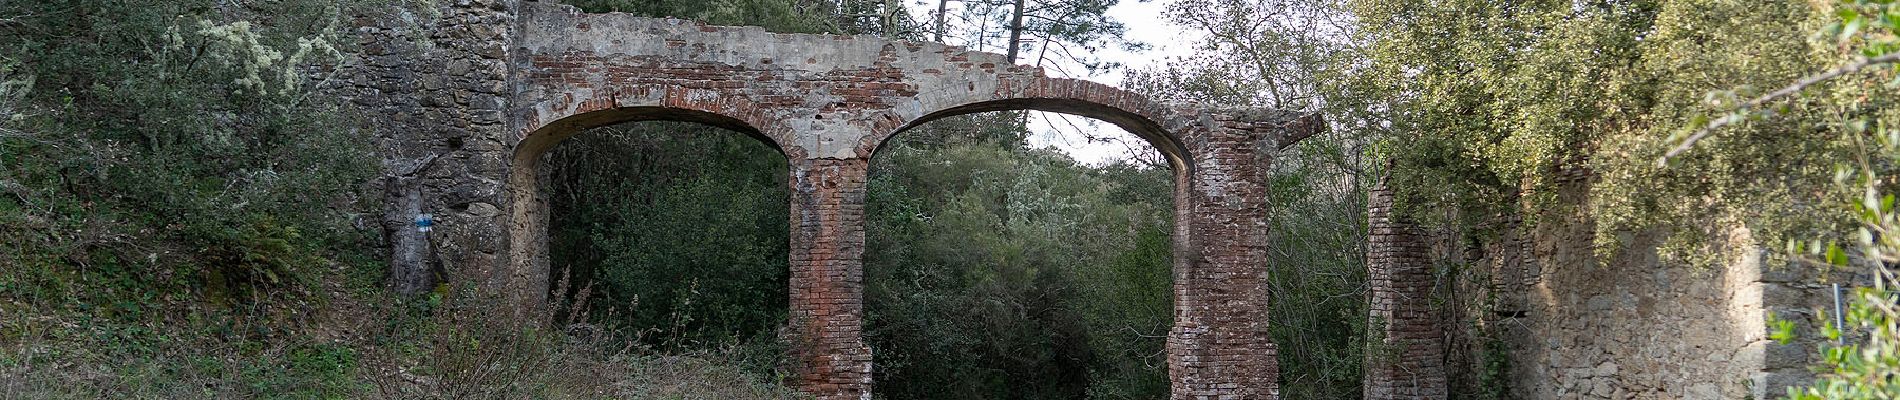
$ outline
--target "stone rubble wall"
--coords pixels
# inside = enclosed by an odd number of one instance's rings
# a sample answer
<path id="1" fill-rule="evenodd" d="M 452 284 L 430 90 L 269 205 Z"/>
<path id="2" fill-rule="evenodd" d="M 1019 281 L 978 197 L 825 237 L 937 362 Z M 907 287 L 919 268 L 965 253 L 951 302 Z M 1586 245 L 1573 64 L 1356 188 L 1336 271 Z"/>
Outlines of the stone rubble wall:
<path id="1" fill-rule="evenodd" d="M 1868 279 L 1837 273 L 1827 276 L 1812 268 L 1770 264 L 1746 228 L 1729 227 L 1718 240 L 1726 256 L 1705 267 L 1663 258 L 1657 249 L 1664 237 L 1660 232 L 1626 232 L 1613 239 L 1621 251 L 1599 252 L 1593 218 L 1586 213 L 1591 172 L 1573 167 L 1554 174 L 1558 207 L 1529 219 L 1514 215 L 1498 216 L 1482 227 L 1497 234 L 1476 239 L 1451 228 L 1427 232 L 1392 216 L 1392 194 L 1383 184 L 1372 190 L 1369 205 L 1369 329 L 1374 341 L 1369 343 L 1365 387 L 1367 399 L 1445 398 L 1447 392 L 1475 394 L 1504 389 L 1503 396 L 1514 399 L 1783 399 L 1788 387 L 1812 381 L 1810 368 L 1820 345 L 1817 317 L 1832 316 L 1832 281 L 1850 285 Z M 1803 339 L 1784 345 L 1768 339 L 1767 316 L 1794 321 Z"/>
<path id="2" fill-rule="evenodd" d="M 429 290 L 443 280 L 487 279 L 499 264 L 506 244 L 496 232 L 504 225 L 502 211 L 507 205 L 502 195 L 507 171 L 510 127 L 504 112 L 512 93 L 507 49 L 515 19 L 506 0 L 459 0 L 417 9 L 396 9 L 396 14 L 355 16 L 351 26 L 361 50 L 339 70 L 339 80 L 346 83 L 333 93 L 349 102 L 367 119 L 381 153 L 384 174 L 378 182 L 385 194 L 385 209 L 380 219 L 393 266 L 387 280 L 392 288 L 405 294 Z M 433 232 L 420 232 L 414 225 L 417 214 L 432 214 L 436 222 Z"/>
<path id="3" fill-rule="evenodd" d="M 1620 233 L 1616 240 L 1626 249 L 1605 255 L 1595 250 L 1594 222 L 1590 216 L 1571 210 L 1541 214 L 1530 228 L 1520 220 L 1500 221 L 1501 235 L 1484 244 L 1475 265 L 1488 275 L 1463 303 L 1477 308 L 1469 313 L 1482 330 L 1504 343 L 1504 349 L 1488 349 L 1508 358 L 1508 370 L 1502 372 L 1513 399 L 1781 399 L 1786 387 L 1813 379 L 1806 370 L 1817 343 L 1812 340 L 1780 345 L 1767 338 L 1766 314 L 1773 313 L 1799 322 L 1811 334 L 1813 317 L 1831 308 L 1831 298 L 1818 276 L 1804 276 L 1787 267 L 1767 265 L 1743 227 L 1727 231 L 1729 256 L 1704 268 L 1660 257 L 1656 249 L 1663 237 L 1659 232 Z M 1560 202 L 1572 205 L 1585 205 L 1591 176 L 1588 170 L 1568 169 L 1558 174 Z M 1485 354 L 1468 354 L 1468 374 L 1483 375 Z M 1469 349 L 1485 349 L 1484 332 L 1467 337 Z"/>

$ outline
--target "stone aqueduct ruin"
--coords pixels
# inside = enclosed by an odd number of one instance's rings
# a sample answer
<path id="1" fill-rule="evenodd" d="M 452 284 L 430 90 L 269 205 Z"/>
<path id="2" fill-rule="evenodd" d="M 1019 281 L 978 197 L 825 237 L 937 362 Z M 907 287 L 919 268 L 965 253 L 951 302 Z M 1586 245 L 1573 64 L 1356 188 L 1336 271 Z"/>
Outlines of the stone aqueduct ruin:
<path id="1" fill-rule="evenodd" d="M 1104 84 L 1049 77 L 1035 67 L 1010 65 L 1003 57 L 940 44 L 885 40 L 877 37 L 769 33 L 758 27 L 727 27 L 615 14 L 585 14 L 547 0 L 446 0 L 414 14 L 363 16 L 353 20 L 362 65 L 343 70 L 341 94 L 374 118 L 374 135 L 384 153 L 386 206 L 381 220 L 392 254 L 391 282 L 404 293 L 425 290 L 443 277 L 505 289 L 528 311 L 543 305 L 548 284 L 548 204 L 543 198 L 539 158 L 564 138 L 589 128 L 625 122 L 662 120 L 698 122 L 750 135 L 780 150 L 790 165 L 790 340 L 795 343 L 796 386 L 823 399 L 869 398 L 875 357 L 861 338 L 865 190 L 868 161 L 886 141 L 912 127 L 948 116 L 998 110 L 1052 111 L 1096 118 L 1140 135 L 1168 158 L 1174 174 L 1173 291 L 1175 321 L 1166 343 L 1173 398 L 1278 399 L 1276 350 L 1268 332 L 1266 172 L 1280 150 L 1325 128 L 1317 116 L 1269 110 L 1175 108 Z M 1527 329 L 1511 357 L 1538 358 L 1511 371 L 1512 378 L 1540 386 L 1532 398 L 1569 398 L 1582 392 L 1606 399 L 1622 390 L 1683 390 L 1666 382 L 1746 376 L 1771 384 L 1800 378 L 1786 364 L 1745 354 L 1764 354 L 1759 325 L 1764 287 L 1797 287 L 1797 279 L 1774 281 L 1752 266 L 1730 268 L 1725 291 L 1730 299 L 1706 310 L 1741 314 L 1671 326 L 1737 328 L 1706 349 L 1658 338 L 1626 354 L 1587 350 L 1606 329 L 1655 327 L 1654 321 L 1575 312 L 1586 295 L 1593 309 L 1603 288 L 1586 284 L 1555 286 L 1541 280 L 1565 263 L 1548 254 L 1591 254 L 1586 250 L 1530 253 L 1536 243 L 1584 243 L 1561 235 L 1540 242 L 1531 232 L 1486 251 L 1500 270 L 1528 269 L 1516 290 L 1535 288 L 1552 320 Z M 1369 260 L 1372 332 L 1398 351 L 1397 356 L 1367 358 L 1367 398 L 1446 398 L 1448 384 L 1443 331 L 1429 302 L 1434 280 L 1427 241 L 1413 226 L 1391 219 L 1388 194 L 1374 190 Z M 1710 360 L 1675 372 L 1618 372 L 1614 360 L 1630 366 L 1657 354 Z M 1700 294 L 1633 299 L 1636 311 L 1704 303 Z M 1618 290 L 1644 290 L 1657 284 L 1632 278 L 1604 278 Z M 430 234 L 413 228 L 411 219 L 427 212 L 438 221 Z M 1740 393 L 1742 384 L 1723 384 L 1712 399 Z M 1658 273 L 1655 279 L 1670 291 L 1677 277 Z M 1684 280 L 1692 291 L 1706 280 Z M 1556 336 L 1576 343 L 1556 348 Z M 1619 389 L 1597 394 L 1608 381 Z"/>
<path id="2" fill-rule="evenodd" d="M 1011 65 L 1002 56 L 938 44 L 887 40 L 875 37 L 768 33 L 763 28 L 710 26 L 684 20 L 581 13 L 571 7 L 543 2 L 494 1 L 448 8 L 437 26 L 420 30 L 385 29 L 372 19 L 359 20 L 375 75 L 358 77 L 356 100 L 391 116 L 380 135 L 395 152 L 415 143 L 434 148 L 403 155 L 390 165 L 391 205 L 384 222 L 392 227 L 399 282 L 422 288 L 431 269 L 454 276 L 485 276 L 531 303 L 539 301 L 549 284 L 547 220 L 537 161 L 558 142 L 585 129 L 624 122 L 661 120 L 698 122 L 751 135 L 781 151 L 791 166 L 791 340 L 796 344 L 797 386 L 822 398 L 866 398 L 874 372 L 872 352 L 861 339 L 865 189 L 869 160 L 883 143 L 907 129 L 943 117 L 998 110 L 1044 110 L 1086 116 L 1115 124 L 1146 139 L 1168 159 L 1175 173 L 1175 325 L 1166 341 L 1175 397 L 1275 398 L 1277 374 L 1274 346 L 1269 338 L 1263 262 L 1266 252 L 1265 172 L 1277 150 L 1322 129 L 1316 116 L 1266 110 L 1177 109 L 1113 87 L 1088 81 L 1047 77 L 1038 67 Z M 440 220 L 432 237 L 400 227 L 424 211 Z M 406 32 L 425 32 L 429 38 L 397 37 Z M 428 49 L 389 49 L 422 42 Z"/>
<path id="3" fill-rule="evenodd" d="M 1184 395 L 1272 396 L 1276 379 L 1272 346 L 1266 335 L 1265 290 L 1260 262 L 1265 256 L 1264 168 L 1283 141 L 1311 132 L 1318 124 L 1289 114 L 1268 112 L 1233 114 L 1178 111 L 1115 88 L 1086 81 L 1047 78 L 1036 68 L 1011 65 L 1000 56 L 935 44 L 887 41 L 871 37 L 773 34 L 756 27 L 712 27 L 685 21 L 582 14 L 556 7 L 526 8 L 518 43 L 514 120 L 520 130 L 510 165 L 509 265 L 513 278 L 533 288 L 547 288 L 546 202 L 536 197 L 536 160 L 558 141 L 583 129 L 631 120 L 691 120 L 757 136 L 782 151 L 791 166 L 791 327 L 802 367 L 798 383 L 804 390 L 829 398 L 857 398 L 869 393 L 873 355 L 861 339 L 863 214 L 869 159 L 885 141 L 904 130 L 943 117 L 985 111 L 1024 109 L 1066 112 L 1110 121 L 1146 138 L 1170 158 L 1184 186 L 1177 187 L 1178 217 L 1188 222 L 1177 235 L 1177 323 L 1168 341 L 1176 391 Z"/>

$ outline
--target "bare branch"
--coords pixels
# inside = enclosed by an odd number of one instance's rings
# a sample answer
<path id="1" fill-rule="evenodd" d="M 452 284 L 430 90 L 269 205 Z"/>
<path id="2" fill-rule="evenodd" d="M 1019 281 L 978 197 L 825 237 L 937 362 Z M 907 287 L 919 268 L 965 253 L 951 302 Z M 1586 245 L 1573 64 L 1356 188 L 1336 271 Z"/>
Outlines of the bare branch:
<path id="1" fill-rule="evenodd" d="M 21 23 L 21 21 L 35 17 L 35 14 L 21 14 L 0 19 L 0 25 L 15 24 Z"/>
<path id="2" fill-rule="evenodd" d="M 1734 111 L 1748 111 L 1760 108 L 1764 104 L 1782 99 L 1798 93 L 1808 87 L 1831 79 L 1859 71 L 1870 66 L 1900 62 L 1900 53 L 1891 53 L 1874 58 L 1858 57 L 1853 61 L 1830 70 L 1803 78 L 1790 85 L 1748 101 Z M 1721 128 L 1740 120 L 1740 118 L 1718 118 L 1685 139 L 1684 142 L 1668 151 L 1658 162 L 1659 166 L 1666 164 L 1667 160 L 1688 150 L 1696 143 Z"/>

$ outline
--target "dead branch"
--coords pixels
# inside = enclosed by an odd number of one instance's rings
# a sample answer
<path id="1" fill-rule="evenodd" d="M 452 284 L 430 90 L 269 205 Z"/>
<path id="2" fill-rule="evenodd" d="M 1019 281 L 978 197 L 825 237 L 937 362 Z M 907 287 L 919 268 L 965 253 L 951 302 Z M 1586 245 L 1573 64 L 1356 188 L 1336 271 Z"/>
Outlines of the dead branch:
<path id="1" fill-rule="evenodd" d="M 1744 103 L 1733 111 L 1748 112 L 1757 109 L 1764 105 L 1796 94 L 1808 87 L 1825 81 L 1865 69 L 1866 67 L 1900 62 L 1900 53 L 1891 53 L 1874 58 L 1858 57 L 1851 62 L 1823 72 L 1803 78 L 1785 87 L 1768 93 Z M 1668 159 L 1687 151 L 1696 143 L 1721 128 L 1740 120 L 1740 118 L 1717 118 L 1685 139 L 1684 142 L 1668 151 L 1658 162 L 1659 166 L 1665 165 Z"/>

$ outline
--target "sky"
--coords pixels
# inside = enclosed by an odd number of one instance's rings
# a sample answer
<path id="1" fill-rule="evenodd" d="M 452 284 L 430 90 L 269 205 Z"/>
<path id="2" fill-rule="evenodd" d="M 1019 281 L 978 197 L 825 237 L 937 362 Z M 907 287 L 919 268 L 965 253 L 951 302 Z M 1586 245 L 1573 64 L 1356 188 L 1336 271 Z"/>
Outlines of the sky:
<path id="1" fill-rule="evenodd" d="M 1178 26 L 1166 22 L 1162 14 L 1169 0 L 1122 0 L 1107 11 L 1108 15 L 1126 26 L 1125 39 L 1146 43 L 1148 48 L 1138 53 L 1128 52 L 1117 46 L 1104 46 L 1093 54 L 1103 60 L 1123 63 L 1124 68 L 1091 75 L 1069 75 L 1060 71 L 1074 71 L 1080 74 L 1087 74 L 1079 65 L 1066 65 L 1044 69 L 1049 75 L 1090 80 L 1120 87 L 1125 70 L 1140 69 L 1164 63 L 1170 56 L 1182 56 L 1193 52 L 1188 43 L 1193 39 Z M 1140 151 L 1152 151 L 1151 146 L 1134 135 L 1114 125 L 1088 118 L 1054 113 L 1034 112 L 1030 117 L 1030 145 L 1037 147 L 1056 147 L 1084 164 L 1101 165 L 1128 158 L 1130 144 Z M 914 0 L 909 3 L 912 15 L 920 21 L 929 21 L 931 12 L 937 4 L 935 0 Z M 1108 143 L 1090 143 L 1084 130 L 1091 132 L 1096 136 L 1117 139 Z M 950 7 L 954 10 L 960 2 L 952 0 Z M 964 45 L 946 37 L 955 45 Z"/>

